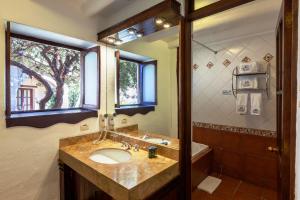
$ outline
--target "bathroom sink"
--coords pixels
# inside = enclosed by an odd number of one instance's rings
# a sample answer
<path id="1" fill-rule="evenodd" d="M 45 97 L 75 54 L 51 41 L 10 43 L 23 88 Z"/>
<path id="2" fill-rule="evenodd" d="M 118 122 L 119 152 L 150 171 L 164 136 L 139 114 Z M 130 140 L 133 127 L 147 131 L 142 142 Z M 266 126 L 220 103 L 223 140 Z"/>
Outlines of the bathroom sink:
<path id="1" fill-rule="evenodd" d="M 130 160 L 131 158 L 131 153 L 125 150 L 114 148 L 103 148 L 105 149 L 100 149 L 95 151 L 90 155 L 89 159 L 93 160 L 95 162 L 103 164 L 116 164 L 126 162 Z"/>
<path id="2" fill-rule="evenodd" d="M 146 141 L 151 143 L 158 144 L 169 145 L 170 143 L 170 141 L 165 139 L 152 137 L 146 136 L 145 138 L 145 135 L 142 139 Z"/>

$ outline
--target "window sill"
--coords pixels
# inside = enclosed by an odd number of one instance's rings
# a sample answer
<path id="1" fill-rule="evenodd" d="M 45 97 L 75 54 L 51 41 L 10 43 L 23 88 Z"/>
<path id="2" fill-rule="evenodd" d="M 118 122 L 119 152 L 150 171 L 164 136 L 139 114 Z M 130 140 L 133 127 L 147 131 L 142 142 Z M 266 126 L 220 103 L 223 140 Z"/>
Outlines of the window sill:
<path id="1" fill-rule="evenodd" d="M 152 111 L 155 111 L 155 106 L 151 105 L 152 106 L 148 105 L 135 105 L 133 106 L 122 106 L 115 108 L 116 115 L 117 114 L 122 114 L 130 116 L 132 116 L 136 114 L 144 114 L 144 115 Z"/>
<path id="2" fill-rule="evenodd" d="M 28 126 L 38 128 L 43 128 L 51 126 L 58 123 L 64 123 L 75 124 L 85 119 L 98 116 L 98 114 L 97 110 L 82 109 L 80 108 L 78 109 L 74 109 L 62 110 L 37 112 L 19 113 L 14 113 L 9 116 L 6 117 L 6 126 L 7 128 L 17 126 Z"/>

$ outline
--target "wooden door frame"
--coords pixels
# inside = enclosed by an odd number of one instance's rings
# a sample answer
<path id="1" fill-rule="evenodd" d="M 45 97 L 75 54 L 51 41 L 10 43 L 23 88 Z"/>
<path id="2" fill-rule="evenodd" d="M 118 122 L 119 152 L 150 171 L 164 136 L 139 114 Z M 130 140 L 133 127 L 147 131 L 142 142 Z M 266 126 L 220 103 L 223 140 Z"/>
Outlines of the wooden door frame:
<path id="1" fill-rule="evenodd" d="M 191 79 L 192 69 L 191 65 L 192 61 L 191 52 L 192 26 L 192 22 L 199 19 L 219 13 L 224 11 L 250 2 L 255 0 L 222 0 L 194 11 L 194 0 L 185 0 L 184 18 L 181 19 L 180 40 L 180 54 L 179 83 L 179 129 L 181 149 L 180 156 L 180 161 L 181 183 L 184 190 L 181 199 L 191 199 L 191 136 L 192 132 L 191 128 L 192 124 L 191 117 Z M 285 7 L 285 16 L 287 16 L 284 21 L 286 27 L 284 40 L 286 44 L 284 51 L 286 52 L 284 57 L 291 58 L 284 61 L 284 65 L 286 86 L 283 90 L 283 98 L 286 103 L 283 113 L 286 122 L 284 126 L 286 131 L 284 137 L 283 159 L 285 172 L 282 175 L 282 179 L 287 186 L 279 188 L 286 199 L 294 200 L 295 196 L 295 165 L 296 133 L 296 119 L 297 97 L 297 73 L 298 29 L 298 0 L 283 0 Z"/>

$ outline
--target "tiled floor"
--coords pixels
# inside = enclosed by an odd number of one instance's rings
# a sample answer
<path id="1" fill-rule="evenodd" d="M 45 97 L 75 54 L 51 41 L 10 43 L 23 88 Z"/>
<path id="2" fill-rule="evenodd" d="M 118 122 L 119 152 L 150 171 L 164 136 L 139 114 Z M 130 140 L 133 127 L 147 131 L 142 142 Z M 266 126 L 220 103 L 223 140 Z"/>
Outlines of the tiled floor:
<path id="1" fill-rule="evenodd" d="M 196 189 L 193 193 L 192 196 L 192 200 L 277 200 L 277 195 L 276 191 L 271 190 L 256 186 L 252 184 L 241 181 L 227 176 L 222 175 L 220 178 L 222 179 L 222 183 L 220 185 L 213 194 L 209 194 L 205 192 Z"/>

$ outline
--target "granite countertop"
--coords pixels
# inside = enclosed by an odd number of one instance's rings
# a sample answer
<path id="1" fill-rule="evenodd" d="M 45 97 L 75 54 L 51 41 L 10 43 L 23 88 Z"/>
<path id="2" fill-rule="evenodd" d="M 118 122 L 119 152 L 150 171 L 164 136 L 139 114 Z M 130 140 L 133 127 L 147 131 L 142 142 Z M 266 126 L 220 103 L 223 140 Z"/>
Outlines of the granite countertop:
<path id="1" fill-rule="evenodd" d="M 141 149 L 137 152 L 129 150 L 132 156 L 130 161 L 123 163 L 115 164 L 111 165 L 107 164 L 99 164 L 89 159 L 90 154 L 96 150 L 103 148 L 121 148 L 121 143 L 112 141 L 108 139 L 97 144 L 93 144 L 93 142 L 89 140 L 79 142 L 68 145 L 61 146 L 59 150 L 59 159 L 99 188 L 116 199 L 124 200 L 129 199 L 144 199 L 156 191 L 179 175 L 179 165 L 178 161 L 158 154 L 157 158 L 151 159 L 148 158 L 148 152 Z"/>

